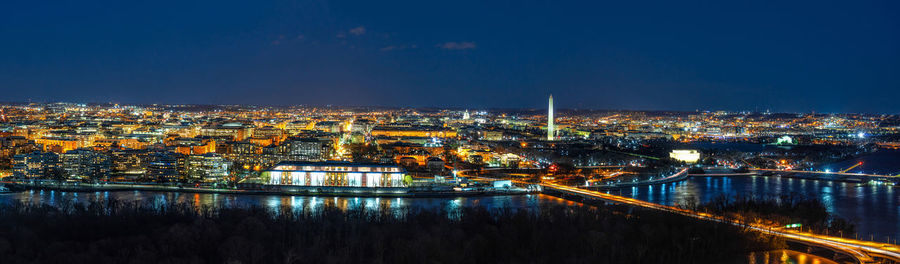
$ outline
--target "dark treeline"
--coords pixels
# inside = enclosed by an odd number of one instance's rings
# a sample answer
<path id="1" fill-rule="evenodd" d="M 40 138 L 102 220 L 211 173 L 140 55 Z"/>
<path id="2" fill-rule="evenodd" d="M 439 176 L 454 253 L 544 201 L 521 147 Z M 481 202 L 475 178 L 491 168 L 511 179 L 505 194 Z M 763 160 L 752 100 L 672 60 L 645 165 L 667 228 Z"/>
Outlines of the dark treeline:
<path id="1" fill-rule="evenodd" d="M 726 224 L 702 222 L 672 214 L 622 207 L 547 207 L 536 210 L 489 210 L 470 208 L 453 211 L 407 209 L 341 210 L 335 208 L 289 213 L 278 213 L 260 208 L 198 208 L 181 204 L 122 204 L 112 201 L 60 206 L 15 204 L 0 205 L 0 261 L 4 263 L 715 263 L 742 258 L 750 252 L 784 247 L 783 241 Z"/>
<path id="2" fill-rule="evenodd" d="M 689 201 L 683 204 L 685 208 L 699 211 L 703 211 L 725 216 L 736 219 L 753 222 L 782 225 L 801 223 L 803 231 L 809 231 L 826 234 L 836 235 L 841 234 L 852 235 L 855 231 L 855 226 L 851 221 L 835 216 L 828 212 L 824 203 L 818 199 L 806 197 L 792 192 L 792 194 L 766 197 L 736 196 L 728 196 L 722 195 L 714 198 L 706 203 L 699 204 L 694 201 Z"/>

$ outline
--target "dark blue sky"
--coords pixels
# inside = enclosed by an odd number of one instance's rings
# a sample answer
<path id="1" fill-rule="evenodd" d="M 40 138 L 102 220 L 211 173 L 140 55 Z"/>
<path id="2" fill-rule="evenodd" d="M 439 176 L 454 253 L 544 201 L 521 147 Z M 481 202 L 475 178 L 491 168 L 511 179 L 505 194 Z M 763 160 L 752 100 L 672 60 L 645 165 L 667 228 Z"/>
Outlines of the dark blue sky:
<path id="1" fill-rule="evenodd" d="M 58 101 L 144 103 L 214 103 L 484 107 L 543 107 L 548 93 L 553 92 L 558 108 L 675 110 L 749 110 L 900 113 L 900 1 L 527 1 L 194 1 L 142 0 L 130 1 L 13 1 L 0 2 L 0 101 Z"/>

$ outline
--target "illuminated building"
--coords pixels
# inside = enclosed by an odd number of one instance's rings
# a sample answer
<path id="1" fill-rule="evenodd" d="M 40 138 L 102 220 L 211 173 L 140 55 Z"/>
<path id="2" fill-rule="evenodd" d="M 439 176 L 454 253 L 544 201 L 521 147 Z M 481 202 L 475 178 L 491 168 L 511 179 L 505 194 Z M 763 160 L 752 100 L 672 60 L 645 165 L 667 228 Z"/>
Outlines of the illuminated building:
<path id="1" fill-rule="evenodd" d="M 43 138 L 36 139 L 35 143 L 43 146 L 43 150 L 46 152 L 50 152 L 63 153 L 67 151 L 83 147 L 82 142 L 79 140 L 71 138 L 45 137 L 41 137 Z"/>
<path id="2" fill-rule="evenodd" d="M 117 146 L 122 148 L 137 149 L 142 149 L 146 147 L 147 143 L 139 141 L 136 139 L 99 139 L 95 140 L 93 145 L 99 147 L 109 148 L 113 146 Z"/>
<path id="3" fill-rule="evenodd" d="M 110 151 L 112 166 L 112 178 L 132 181 L 130 180 L 135 180 L 143 176 L 144 177 L 146 156 L 148 152 L 146 150 L 124 149 L 114 150 Z"/>
<path id="4" fill-rule="evenodd" d="M 285 125 L 285 129 L 288 134 L 296 134 L 302 132 L 300 131 L 308 130 L 312 130 L 315 124 L 314 122 L 301 120 L 299 121 L 295 121 L 288 123 Z"/>
<path id="5" fill-rule="evenodd" d="M 255 138 L 249 138 L 248 141 L 252 144 L 260 146 L 269 146 L 275 144 L 273 143 L 277 143 L 272 139 L 274 138 L 257 138 L 253 137 Z"/>
<path id="6" fill-rule="evenodd" d="M 32 152 L 34 153 L 16 155 L 13 160 L 13 173 L 16 177 L 31 178 L 48 178 L 56 176 L 62 177 L 61 171 L 59 171 L 59 155 L 52 152 Z"/>
<path id="7" fill-rule="evenodd" d="M 555 139 L 554 113 L 553 100 L 552 93 L 549 98 L 548 109 L 547 133 L 547 140 L 551 141 Z"/>
<path id="8" fill-rule="evenodd" d="M 375 125 L 373 121 L 368 119 L 358 119 L 353 122 L 351 127 L 350 132 L 354 133 L 367 134 L 373 129 Z"/>
<path id="9" fill-rule="evenodd" d="M 490 141 L 498 141 L 503 140 L 503 132 L 499 131 L 491 131 L 485 130 L 487 131 L 483 131 L 479 132 L 481 140 Z"/>
<path id="10" fill-rule="evenodd" d="M 779 138 L 778 138 L 776 142 L 773 144 L 778 145 L 796 145 L 797 143 L 797 141 L 791 137 L 789 136 L 783 136 Z"/>
<path id="11" fill-rule="evenodd" d="M 695 163 L 699 161 L 700 157 L 700 153 L 696 150 L 672 150 L 670 153 L 669 157 L 678 161 L 682 161 L 688 163 Z"/>
<path id="12" fill-rule="evenodd" d="M 253 130 L 252 126 L 247 125 L 240 123 L 225 123 L 227 124 L 215 125 L 207 126 L 202 128 L 200 132 L 201 136 L 214 137 L 229 137 L 234 140 L 239 141 L 243 140 L 251 135 Z"/>
<path id="13" fill-rule="evenodd" d="M 253 136 L 250 140 L 256 144 L 264 146 L 281 143 L 280 142 L 285 139 L 284 130 L 272 127 L 273 126 L 267 126 L 265 127 L 254 129 Z"/>
<path id="14" fill-rule="evenodd" d="M 110 175 L 112 164 L 110 156 L 100 152 L 82 149 L 71 150 L 59 155 L 59 159 L 62 166 L 61 167 L 67 177 L 71 179 L 107 179 Z"/>
<path id="15" fill-rule="evenodd" d="M 194 181 L 211 182 L 219 182 L 224 180 L 229 174 L 229 170 L 233 162 L 227 160 L 221 156 L 213 153 L 208 153 L 201 155 L 192 155 L 188 156 L 185 165 L 186 173 L 188 178 Z"/>
<path id="16" fill-rule="evenodd" d="M 457 132 L 451 129 L 440 127 L 423 126 L 403 127 L 392 127 L 378 126 L 373 129 L 371 133 L 373 137 L 383 136 L 390 137 L 416 137 L 429 138 L 433 137 L 442 138 L 453 138 L 457 137 Z"/>
<path id="17" fill-rule="evenodd" d="M 342 131 L 343 127 L 341 123 L 342 122 L 330 121 L 320 121 L 322 122 L 317 122 L 314 127 L 315 130 L 320 131 L 334 133 L 339 133 Z"/>
<path id="18" fill-rule="evenodd" d="M 208 138 L 203 139 L 199 138 L 177 138 L 173 140 L 168 142 L 167 141 L 167 145 L 175 145 L 175 152 L 186 155 L 197 155 L 216 152 L 217 147 L 216 140 Z"/>
<path id="19" fill-rule="evenodd" d="M 363 187 L 405 187 L 404 179 L 405 171 L 398 166 L 392 164 L 358 163 L 328 161 L 326 162 L 282 162 L 263 173 L 263 178 L 269 178 L 268 183 L 272 185 L 313 186 Z"/>
<path id="20" fill-rule="evenodd" d="M 147 179 L 159 182 L 174 182 L 180 177 L 179 166 L 185 166 L 179 163 L 185 163 L 184 156 L 174 153 L 159 152 L 149 155 L 146 170 L 146 177 Z"/>
<path id="21" fill-rule="evenodd" d="M 329 145 L 321 140 L 313 138 L 292 138 L 285 142 L 285 158 L 289 160 L 302 161 L 324 161 L 327 157 Z"/>

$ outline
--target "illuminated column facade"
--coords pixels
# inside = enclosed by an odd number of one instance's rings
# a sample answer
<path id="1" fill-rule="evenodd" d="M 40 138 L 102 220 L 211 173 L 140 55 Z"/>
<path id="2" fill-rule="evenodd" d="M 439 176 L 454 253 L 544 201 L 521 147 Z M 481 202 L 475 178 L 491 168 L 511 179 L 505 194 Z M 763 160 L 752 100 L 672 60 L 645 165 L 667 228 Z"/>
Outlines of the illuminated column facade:
<path id="1" fill-rule="evenodd" d="M 549 98 L 548 112 L 547 131 L 547 140 L 551 140 L 550 141 L 554 140 L 555 136 L 554 114 L 553 101 L 552 93 Z"/>

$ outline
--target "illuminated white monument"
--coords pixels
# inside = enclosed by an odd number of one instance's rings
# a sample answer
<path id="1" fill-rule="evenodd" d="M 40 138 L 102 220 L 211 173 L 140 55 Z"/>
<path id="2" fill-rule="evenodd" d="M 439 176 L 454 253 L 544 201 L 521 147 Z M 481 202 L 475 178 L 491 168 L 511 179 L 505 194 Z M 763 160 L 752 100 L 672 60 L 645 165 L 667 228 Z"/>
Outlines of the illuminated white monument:
<path id="1" fill-rule="evenodd" d="M 555 136 L 555 132 L 553 102 L 553 100 L 552 93 L 549 98 L 548 114 L 547 129 L 547 140 L 551 141 L 554 140 Z"/>

